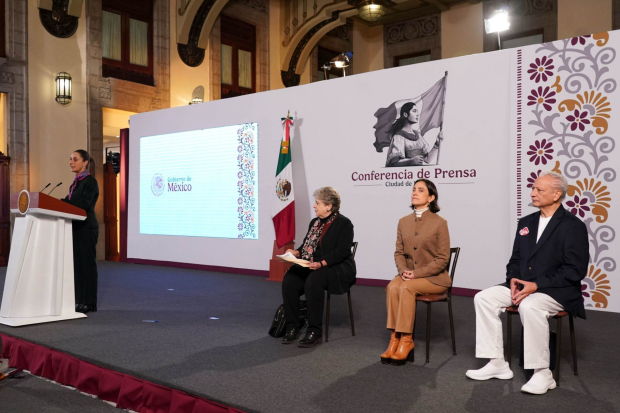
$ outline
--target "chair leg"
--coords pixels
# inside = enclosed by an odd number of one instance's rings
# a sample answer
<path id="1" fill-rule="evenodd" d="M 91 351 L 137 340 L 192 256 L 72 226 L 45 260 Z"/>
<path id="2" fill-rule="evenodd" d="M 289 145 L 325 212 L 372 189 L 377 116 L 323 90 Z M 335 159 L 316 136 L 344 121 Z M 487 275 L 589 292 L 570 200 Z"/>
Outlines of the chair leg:
<path id="1" fill-rule="evenodd" d="M 328 342 L 329 318 L 330 320 L 330 294 L 328 291 L 327 295 L 326 306 L 326 318 L 325 337 L 325 342 Z"/>
<path id="2" fill-rule="evenodd" d="M 430 335 L 431 327 L 430 329 L 431 321 L 431 303 L 429 302 L 427 306 L 427 316 L 426 337 L 426 363 L 429 363 L 430 345 Z"/>
<path id="3" fill-rule="evenodd" d="M 562 329 L 562 318 L 558 317 L 556 326 L 556 347 L 555 368 L 553 374 L 555 381 L 558 386 L 560 382 L 560 372 L 561 350 L 561 345 L 562 337 L 561 333 Z"/>
<path id="4" fill-rule="evenodd" d="M 457 355 L 456 351 L 455 336 L 452 307 L 451 302 L 449 298 L 448 302 L 449 316 L 451 335 L 452 339 L 453 355 Z"/>
<path id="5" fill-rule="evenodd" d="M 511 313 L 507 312 L 506 313 L 507 326 L 506 347 L 507 347 L 506 358 L 510 367 L 511 367 L 512 351 L 512 318 Z"/>
<path id="6" fill-rule="evenodd" d="M 574 320 L 572 316 L 569 316 L 570 335 L 571 339 L 571 345 L 573 361 L 574 375 L 578 375 L 576 344 L 574 328 Z"/>
<path id="7" fill-rule="evenodd" d="M 352 336 L 355 336 L 354 319 L 352 307 L 352 302 L 351 300 L 350 289 L 347 293 L 348 297 L 348 301 L 350 318 L 352 334 Z"/>
<path id="8" fill-rule="evenodd" d="M 412 339 L 415 343 L 414 337 L 415 339 L 415 332 L 417 321 L 417 317 L 415 317 L 414 320 L 414 324 L 412 332 Z M 415 345 L 411 352 L 410 351 L 411 357 L 411 361 L 414 362 L 415 360 Z M 417 308 L 418 304 L 416 300 L 415 304 L 416 308 L 416 314 L 418 313 Z"/>

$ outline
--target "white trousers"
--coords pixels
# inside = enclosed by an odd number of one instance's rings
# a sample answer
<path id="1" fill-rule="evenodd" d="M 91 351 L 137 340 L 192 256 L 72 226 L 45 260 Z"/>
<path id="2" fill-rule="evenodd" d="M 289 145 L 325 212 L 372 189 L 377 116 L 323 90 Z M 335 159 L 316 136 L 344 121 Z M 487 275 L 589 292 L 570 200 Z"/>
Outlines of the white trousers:
<path id="1" fill-rule="evenodd" d="M 534 293 L 523 299 L 519 306 L 519 313 L 524 330 L 524 369 L 548 368 L 550 364 L 549 343 L 549 326 L 548 319 L 564 309 L 561 305 L 547 294 L 539 293 Z M 476 358 L 504 358 L 503 334 L 500 314 L 505 311 L 506 307 L 513 305 L 509 288 L 502 286 L 495 286 L 476 293 L 474 300 L 476 315 Z"/>

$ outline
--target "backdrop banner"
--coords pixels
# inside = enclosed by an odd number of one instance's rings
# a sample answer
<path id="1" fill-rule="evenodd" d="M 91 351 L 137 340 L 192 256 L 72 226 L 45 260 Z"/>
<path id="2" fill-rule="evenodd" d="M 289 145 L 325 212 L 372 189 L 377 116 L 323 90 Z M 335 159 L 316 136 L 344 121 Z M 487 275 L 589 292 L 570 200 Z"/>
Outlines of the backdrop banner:
<path id="1" fill-rule="evenodd" d="M 614 292 L 617 288 L 619 245 L 616 232 L 620 225 L 620 210 L 614 201 L 620 188 L 617 176 L 620 154 L 616 147 L 616 140 L 620 132 L 617 110 L 620 105 L 620 93 L 617 89 L 617 74 L 620 70 L 616 55 L 620 45 L 620 32 L 603 32 L 516 50 L 514 58 L 513 125 L 513 155 L 515 191 L 513 212 L 517 219 L 534 212 L 529 195 L 534 181 L 542 170 L 552 170 L 565 176 L 570 185 L 563 207 L 583 220 L 588 229 L 590 244 L 590 263 L 586 277 L 582 283 L 582 294 L 586 308 L 620 312 L 620 295 Z"/>
<path id="2" fill-rule="evenodd" d="M 613 194 L 617 189 L 615 165 L 620 164 L 613 137 L 617 129 L 613 114 L 618 98 L 612 73 L 618 73 L 615 50 L 619 35 L 613 32 L 546 44 L 393 68 L 235 98 L 135 115 L 131 118 L 128 245 L 128 258 L 267 271 L 275 234 L 270 218 L 282 126 L 278 118 L 290 108 L 294 121 L 291 150 L 295 186 L 296 246 L 301 242 L 314 215 L 312 193 L 321 186 L 335 186 L 342 198 L 341 213 L 352 220 L 359 245 L 356 257 L 358 277 L 386 282 L 396 275 L 394 255 L 398 219 L 410 213 L 410 195 L 414 180 L 424 177 L 436 183 L 439 193 L 440 215 L 448 220 L 452 247 L 462 247 L 454 286 L 479 290 L 503 282 L 518 219 L 531 212 L 528 185 L 539 170 L 554 169 L 566 175 L 572 185 L 564 205 L 587 223 L 591 238 L 591 265 L 583 288 L 586 305 L 619 312 L 620 303 L 613 303 L 613 280 L 616 269 L 618 214 L 613 214 Z M 258 123 L 259 138 L 258 212 L 260 225 L 255 240 L 140 234 L 137 226 L 139 210 L 140 137 L 250 123 Z M 205 206 L 204 214 L 213 213 Z"/>

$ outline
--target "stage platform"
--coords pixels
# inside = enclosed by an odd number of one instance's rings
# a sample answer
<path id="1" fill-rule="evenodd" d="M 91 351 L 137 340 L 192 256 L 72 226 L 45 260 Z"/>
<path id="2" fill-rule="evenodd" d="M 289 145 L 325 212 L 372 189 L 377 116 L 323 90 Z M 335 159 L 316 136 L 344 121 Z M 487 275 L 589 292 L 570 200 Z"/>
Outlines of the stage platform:
<path id="1" fill-rule="evenodd" d="M 465 378 L 465 370 L 483 365 L 483 361 L 474 358 L 475 336 L 475 317 L 472 297 L 454 297 L 457 356 L 452 355 L 446 304 L 434 304 L 430 363 L 425 363 L 424 338 L 426 311 L 420 306 L 416 337 L 416 361 L 401 368 L 379 364 L 379 357 L 387 345 L 389 336 L 385 328 L 385 301 L 383 287 L 353 286 L 352 294 L 357 336 L 351 336 L 345 297 L 333 296 L 330 341 L 312 349 L 301 349 L 294 345 L 285 346 L 267 334 L 275 310 L 282 301 L 279 283 L 269 282 L 263 277 L 129 264 L 99 262 L 99 311 L 84 319 L 14 328 L 0 325 L 0 333 L 45 346 L 100 366 L 249 412 L 454 412 L 458 411 L 487 412 L 509 411 L 514 412 L 611 412 L 620 410 L 619 378 L 620 359 L 617 355 L 619 314 L 589 311 L 587 321 L 579 320 L 575 322 L 580 376 L 573 376 L 567 322 L 564 327 L 561 385 L 542 397 L 522 394 L 519 389 L 525 382 L 524 372 L 519 368 L 517 350 L 514 355 L 515 378 L 509 381 L 476 382 Z M 0 268 L 0 289 L 4 284 L 5 268 Z M 519 328 L 514 327 L 514 342 L 517 349 Z"/>

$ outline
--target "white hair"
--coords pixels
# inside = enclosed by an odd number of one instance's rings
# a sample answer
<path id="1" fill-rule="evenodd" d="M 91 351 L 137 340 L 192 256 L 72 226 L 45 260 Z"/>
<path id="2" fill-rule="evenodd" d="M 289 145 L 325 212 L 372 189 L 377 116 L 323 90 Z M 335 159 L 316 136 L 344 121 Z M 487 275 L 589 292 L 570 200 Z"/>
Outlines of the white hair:
<path id="1" fill-rule="evenodd" d="M 560 200 L 563 200 L 566 196 L 568 188 L 568 183 L 565 177 L 558 173 L 551 171 L 544 171 L 540 173 L 539 177 L 548 176 L 553 178 L 552 187 L 553 189 L 561 191 L 561 195 Z"/>

